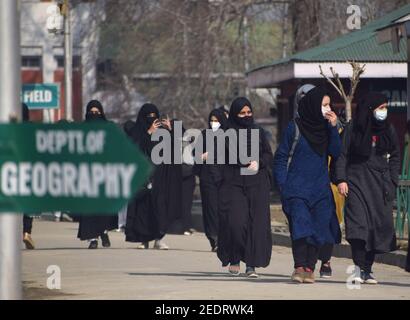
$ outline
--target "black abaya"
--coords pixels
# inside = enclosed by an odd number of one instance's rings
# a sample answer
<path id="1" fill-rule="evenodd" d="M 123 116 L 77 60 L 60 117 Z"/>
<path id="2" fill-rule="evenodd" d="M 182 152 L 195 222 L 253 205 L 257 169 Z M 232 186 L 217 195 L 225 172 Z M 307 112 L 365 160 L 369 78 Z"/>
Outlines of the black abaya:
<path id="1" fill-rule="evenodd" d="M 205 234 L 210 242 L 213 250 L 217 244 L 219 225 L 219 217 L 218 208 L 219 190 L 218 190 L 222 180 L 221 169 L 221 165 L 217 165 L 217 144 L 215 140 L 213 144 L 214 148 L 213 152 L 214 154 L 213 164 L 209 163 L 205 163 L 201 165 L 196 165 L 196 170 L 200 180 L 200 188 L 203 222 Z M 220 130 L 225 130 L 227 121 L 224 108 L 221 108 L 212 110 L 207 121 L 210 122 L 212 117 L 216 117 L 220 125 Z M 203 145 L 203 153 L 207 152 L 206 130 L 202 131 Z M 209 128 L 211 128 L 210 123 Z"/>
<path id="2" fill-rule="evenodd" d="M 180 217 L 182 209 L 181 210 L 182 176 L 181 165 L 171 164 L 166 164 L 154 165 L 154 171 L 149 181 L 146 185 L 134 198 L 130 203 L 127 210 L 126 237 L 126 241 L 133 242 L 146 242 L 162 238 L 166 234 L 171 223 Z M 139 112 L 136 124 L 131 133 L 132 138 L 134 142 L 147 157 L 151 160 L 151 152 L 154 146 L 160 142 L 151 141 L 151 135 L 147 132 L 154 120 L 147 115 L 155 114 L 155 119 L 159 119 L 159 112 L 156 106 L 151 104 L 144 104 Z"/>
<path id="3" fill-rule="evenodd" d="M 90 215 L 79 215 L 79 226 L 78 233 L 77 237 L 81 240 L 88 240 L 97 238 L 102 235 L 105 231 L 109 231 L 117 228 L 118 224 L 118 220 L 117 213 L 110 215 L 102 215 L 97 213 Z M 88 104 L 86 108 L 86 122 L 97 121 L 106 121 L 106 119 L 103 108 L 100 102 L 96 100 L 91 100 Z M 91 111 L 92 108 L 97 108 L 100 113 L 99 115 L 93 114 Z"/>
<path id="4" fill-rule="evenodd" d="M 242 261 L 252 267 L 267 267 L 270 263 L 272 247 L 270 216 L 270 180 L 268 168 L 273 162 L 273 155 L 263 130 L 255 125 L 248 119 L 235 122 L 239 112 L 245 106 L 251 107 L 250 102 L 244 98 L 239 98 L 234 101 L 231 107 L 229 116 L 230 124 L 228 128 L 241 128 L 241 123 L 249 123 L 250 125 L 244 128 L 259 130 L 259 171 L 253 175 L 241 175 L 240 170 L 244 166 L 240 164 L 234 164 L 224 165 L 222 169 L 222 183 L 220 189 L 219 207 L 220 219 L 218 242 L 218 257 L 224 266 Z"/>
<path id="5" fill-rule="evenodd" d="M 106 231 L 115 230 L 118 226 L 118 219 L 117 215 L 81 215 L 80 220 L 78 232 L 78 238 L 81 240 L 88 240 L 97 238 L 103 234 Z"/>

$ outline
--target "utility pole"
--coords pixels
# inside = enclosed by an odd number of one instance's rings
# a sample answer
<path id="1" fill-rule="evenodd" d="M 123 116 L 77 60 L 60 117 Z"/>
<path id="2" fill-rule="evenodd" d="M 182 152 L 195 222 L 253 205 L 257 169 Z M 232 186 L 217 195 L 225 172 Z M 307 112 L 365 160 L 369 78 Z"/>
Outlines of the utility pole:
<path id="1" fill-rule="evenodd" d="M 244 64 L 245 72 L 249 71 L 250 66 L 249 59 L 249 44 L 248 25 L 248 19 L 245 11 L 245 15 L 243 19 L 243 25 L 244 31 L 243 38 L 244 58 Z M 249 99 L 250 92 L 249 88 L 250 87 L 246 86 L 245 93 L 246 97 L 248 97 Z"/>
<path id="2" fill-rule="evenodd" d="M 70 6 L 69 0 L 64 0 L 63 9 L 63 14 L 65 19 L 64 24 L 64 54 L 65 58 L 64 65 L 64 73 L 65 99 L 65 119 L 69 120 L 69 121 L 73 120 L 72 105 L 73 101 L 72 100 L 73 95 L 72 82 L 72 66 L 73 58 L 72 53 L 73 49 L 72 42 L 71 21 Z"/>
<path id="3" fill-rule="evenodd" d="M 21 85 L 20 23 L 19 1 L 13 0 L 1 0 L 0 3 L 0 97 L 0 122 L 5 123 L 15 119 L 21 119 L 21 103 L 20 99 Z M 21 227 L 22 215 L 14 213 L 0 213 L 0 300 L 16 300 L 21 299 L 21 248 L 22 236 Z"/>

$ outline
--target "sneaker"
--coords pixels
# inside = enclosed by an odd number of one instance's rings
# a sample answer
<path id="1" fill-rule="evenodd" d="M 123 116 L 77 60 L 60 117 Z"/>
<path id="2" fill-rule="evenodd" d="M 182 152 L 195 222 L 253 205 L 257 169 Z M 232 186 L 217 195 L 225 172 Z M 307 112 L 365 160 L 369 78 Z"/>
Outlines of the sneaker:
<path id="1" fill-rule="evenodd" d="M 357 284 L 364 284 L 364 282 L 365 282 L 363 277 L 364 271 L 362 271 L 361 270 L 360 275 L 356 275 L 353 279 L 354 283 Z"/>
<path id="2" fill-rule="evenodd" d="M 246 276 L 249 278 L 257 278 L 259 277 L 257 273 L 256 272 L 254 267 L 246 267 Z"/>
<path id="3" fill-rule="evenodd" d="M 149 247 L 149 242 L 143 242 L 139 244 L 138 244 L 136 248 L 139 249 L 148 249 Z"/>
<path id="4" fill-rule="evenodd" d="M 240 273 L 240 264 L 230 264 L 229 268 L 228 269 L 228 270 L 231 275 L 238 276 Z"/>
<path id="5" fill-rule="evenodd" d="M 190 236 L 193 234 L 189 231 L 185 231 L 184 234 L 186 236 Z"/>
<path id="6" fill-rule="evenodd" d="M 167 250 L 170 248 L 161 240 L 155 240 L 154 247 L 154 249 L 163 250 Z"/>
<path id="7" fill-rule="evenodd" d="M 23 237 L 23 241 L 25 245 L 26 249 L 31 250 L 35 249 L 34 243 L 31 237 L 31 234 L 27 233 L 24 233 Z"/>
<path id="8" fill-rule="evenodd" d="M 88 249 L 97 249 L 98 247 L 98 242 L 97 240 L 94 240 L 90 241 L 90 243 Z"/>
<path id="9" fill-rule="evenodd" d="M 315 283 L 315 279 L 314 272 L 313 270 L 309 268 L 305 268 L 305 273 L 303 282 L 306 283 L 311 284 Z"/>
<path id="10" fill-rule="evenodd" d="M 108 233 L 104 233 L 100 236 L 102 241 L 102 246 L 105 247 L 110 247 L 111 245 L 109 238 Z"/>
<path id="11" fill-rule="evenodd" d="M 115 228 L 115 232 L 122 233 L 126 232 L 125 231 L 125 226 L 121 226 L 123 225 L 119 226 L 116 230 Z"/>
<path id="12" fill-rule="evenodd" d="M 73 220 L 68 214 L 64 213 L 63 213 L 60 220 L 66 222 L 73 222 Z"/>
<path id="13" fill-rule="evenodd" d="M 297 269 L 296 267 L 291 277 L 291 279 L 293 282 L 302 283 L 304 282 L 305 275 L 305 271 L 303 267 L 298 267 Z"/>
<path id="14" fill-rule="evenodd" d="M 361 271 L 361 278 L 362 278 L 364 283 L 367 284 L 374 284 L 372 285 L 378 284 L 378 281 L 372 276 L 372 272 Z"/>
<path id="15" fill-rule="evenodd" d="M 332 270 L 330 265 L 330 261 L 326 263 L 324 263 L 322 262 L 320 270 L 320 277 L 323 278 L 331 278 L 332 276 Z"/>

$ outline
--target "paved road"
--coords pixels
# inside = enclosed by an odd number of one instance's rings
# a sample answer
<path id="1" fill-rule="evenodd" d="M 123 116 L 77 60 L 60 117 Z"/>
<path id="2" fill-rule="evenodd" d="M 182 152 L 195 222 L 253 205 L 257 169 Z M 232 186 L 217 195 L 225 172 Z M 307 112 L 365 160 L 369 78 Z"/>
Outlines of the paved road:
<path id="1" fill-rule="evenodd" d="M 346 269 L 351 264 L 350 260 L 337 258 L 333 259 L 334 277 L 328 280 L 319 280 L 313 285 L 302 285 L 294 284 L 289 281 L 292 263 L 290 249 L 281 247 L 273 247 L 271 264 L 267 269 L 259 269 L 261 278 L 253 280 L 242 277 L 231 277 L 221 266 L 215 254 L 209 251 L 208 243 L 204 235 L 200 233 L 189 236 L 167 235 L 165 239 L 172 249 L 168 251 L 148 250 L 136 250 L 134 244 L 123 242 L 124 234 L 111 232 L 112 249 L 87 250 L 87 244 L 76 239 L 77 223 L 49 222 L 35 220 L 33 230 L 33 236 L 37 246 L 37 250 L 31 251 L 23 250 L 23 277 L 25 288 L 25 297 L 29 299 L 202 299 L 389 299 L 410 299 L 410 274 L 396 267 L 376 264 L 374 270 L 381 284 L 377 286 L 362 286 L 361 289 L 351 290 L 346 287 Z M 47 267 L 51 265 L 58 265 L 61 270 L 61 290 L 49 290 L 46 286 L 48 274 Z"/>

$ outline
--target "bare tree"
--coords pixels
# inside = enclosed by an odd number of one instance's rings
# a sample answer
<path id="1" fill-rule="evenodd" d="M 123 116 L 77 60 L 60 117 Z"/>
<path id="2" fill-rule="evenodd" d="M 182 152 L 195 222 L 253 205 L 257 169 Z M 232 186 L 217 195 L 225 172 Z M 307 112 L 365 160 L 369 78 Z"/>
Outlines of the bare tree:
<path id="1" fill-rule="evenodd" d="M 101 25 L 102 33 L 102 52 L 111 52 L 114 71 L 103 79 L 106 87 L 125 89 L 124 74 L 129 81 L 127 87 L 131 86 L 159 105 L 162 112 L 174 118 L 178 117 L 191 125 L 197 126 L 205 124 L 209 111 L 217 105 L 228 104 L 235 96 L 246 93 L 245 66 L 253 67 L 282 56 L 281 33 L 281 16 L 270 18 L 266 12 L 274 12 L 283 6 L 283 1 L 230 0 L 222 1 L 160 0 L 121 1 L 107 0 L 106 11 L 106 21 Z M 262 100 L 255 94 L 252 99 L 256 100 L 255 106 L 262 105 Z M 261 109 L 268 114 L 269 108 Z M 124 111 L 118 107 L 118 114 Z M 243 23 L 247 18 L 247 26 Z"/>
<path id="2" fill-rule="evenodd" d="M 326 75 L 323 71 L 321 65 L 319 65 L 320 73 L 336 90 L 345 102 L 346 114 L 346 120 L 350 121 L 352 117 L 352 112 L 351 105 L 358 83 L 359 83 L 361 74 L 365 71 L 365 64 L 361 65 L 353 61 L 347 63 L 351 64 L 352 70 L 352 75 L 350 78 L 350 89 L 348 95 L 346 92 L 341 81 L 338 73 L 330 66 L 330 70 L 332 74 L 333 80 Z"/>

